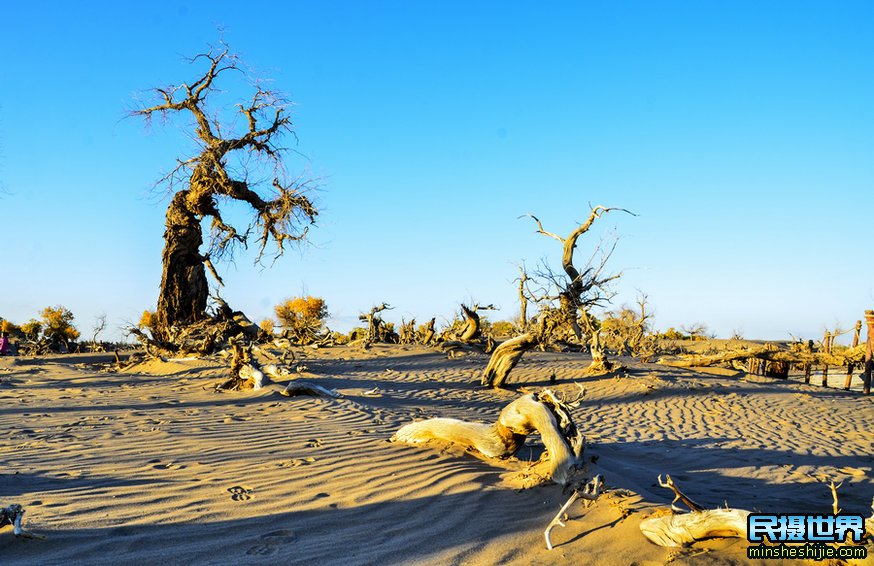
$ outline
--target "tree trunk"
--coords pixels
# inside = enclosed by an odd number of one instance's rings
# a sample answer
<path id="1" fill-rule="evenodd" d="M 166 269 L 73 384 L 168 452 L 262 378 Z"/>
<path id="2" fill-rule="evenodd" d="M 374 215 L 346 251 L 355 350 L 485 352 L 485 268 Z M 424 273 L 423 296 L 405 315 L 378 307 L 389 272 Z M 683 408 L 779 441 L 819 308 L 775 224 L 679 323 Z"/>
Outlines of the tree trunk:
<path id="1" fill-rule="evenodd" d="M 391 440 L 412 444 L 419 444 L 432 440 L 447 442 L 471 449 L 488 458 L 508 458 L 517 452 L 529 434 L 538 432 L 548 452 L 550 464 L 547 479 L 563 485 L 570 479 L 571 472 L 578 461 L 581 444 L 581 436 L 571 441 L 564 436 L 555 415 L 548 405 L 549 398 L 543 395 L 553 395 L 546 390 L 539 395 L 527 393 L 503 408 L 495 424 L 473 423 L 447 418 L 434 418 L 405 425 L 396 432 Z"/>
<path id="2" fill-rule="evenodd" d="M 471 309 L 462 304 L 461 307 L 463 313 L 465 317 L 465 326 L 459 338 L 460 341 L 464 342 L 468 342 L 479 337 L 481 333 L 480 318 L 476 311 L 476 306 Z"/>
<path id="3" fill-rule="evenodd" d="M 184 190 L 175 194 L 168 208 L 166 218 L 165 243 L 162 257 L 163 271 L 157 308 L 155 328 L 158 334 L 155 338 L 162 341 L 172 341 L 170 329 L 174 326 L 182 327 L 196 322 L 206 317 L 206 307 L 208 295 L 208 286 L 203 259 L 199 252 L 203 242 L 200 222 L 197 216 L 190 211 L 186 201 L 189 191 Z"/>
<path id="4" fill-rule="evenodd" d="M 513 369 L 525 353 L 539 344 L 539 340 L 533 333 L 526 333 L 502 343 L 495 349 L 483 374 L 481 384 L 486 387 L 491 386 L 497 388 L 501 387 Z"/>

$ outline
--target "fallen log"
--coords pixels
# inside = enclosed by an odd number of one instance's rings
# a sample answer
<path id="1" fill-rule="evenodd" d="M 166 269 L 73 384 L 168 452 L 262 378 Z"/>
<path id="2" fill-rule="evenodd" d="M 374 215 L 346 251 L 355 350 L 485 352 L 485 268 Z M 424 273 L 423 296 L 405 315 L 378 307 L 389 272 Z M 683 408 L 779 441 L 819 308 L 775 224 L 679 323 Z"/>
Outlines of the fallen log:
<path id="1" fill-rule="evenodd" d="M 518 398 L 502 409 L 494 424 L 472 423 L 450 418 L 433 418 L 404 425 L 392 437 L 391 441 L 417 445 L 435 440 L 457 445 L 489 458 L 510 458 L 524 445 L 526 437 L 533 432 L 538 432 L 548 452 L 549 462 L 546 478 L 562 485 L 569 481 L 579 461 L 583 447 L 583 438 L 573 423 L 568 406 L 557 399 L 551 391 L 547 389 L 535 394 L 526 394 Z"/>
<path id="2" fill-rule="evenodd" d="M 839 353 L 790 351 L 782 350 L 772 350 L 765 346 L 761 347 L 741 350 L 733 350 L 711 355 L 687 355 L 677 360 L 671 360 L 664 358 L 659 359 L 657 363 L 674 367 L 704 367 L 726 363 L 737 360 L 747 360 L 753 358 L 774 362 L 798 364 L 846 366 L 851 363 L 858 364 L 864 357 L 864 346 L 849 348 Z"/>

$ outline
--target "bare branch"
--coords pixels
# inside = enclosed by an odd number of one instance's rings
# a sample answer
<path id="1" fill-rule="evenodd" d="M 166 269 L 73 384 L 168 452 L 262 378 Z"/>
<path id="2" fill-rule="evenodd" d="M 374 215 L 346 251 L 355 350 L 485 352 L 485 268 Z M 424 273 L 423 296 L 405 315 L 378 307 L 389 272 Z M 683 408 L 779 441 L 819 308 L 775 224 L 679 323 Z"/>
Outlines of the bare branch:
<path id="1" fill-rule="evenodd" d="M 579 498 L 585 499 L 587 504 L 590 504 L 597 499 L 601 492 L 603 485 L 603 481 L 602 476 L 596 475 L 591 481 L 586 484 L 582 492 L 579 490 L 575 490 L 568 500 L 560 509 L 557 515 L 551 521 L 544 532 L 547 549 L 552 551 L 553 547 L 551 540 L 551 530 L 556 526 L 566 527 L 562 519 L 569 507 Z"/>
<path id="2" fill-rule="evenodd" d="M 678 487 L 674 483 L 670 475 L 666 475 L 666 481 L 663 481 L 661 475 L 658 475 L 658 484 L 662 487 L 670 489 L 674 492 L 675 496 L 671 504 L 672 511 L 679 512 L 683 510 L 675 505 L 678 500 L 682 501 L 689 509 L 696 512 L 704 510 L 703 506 L 697 504 L 680 491 Z"/>

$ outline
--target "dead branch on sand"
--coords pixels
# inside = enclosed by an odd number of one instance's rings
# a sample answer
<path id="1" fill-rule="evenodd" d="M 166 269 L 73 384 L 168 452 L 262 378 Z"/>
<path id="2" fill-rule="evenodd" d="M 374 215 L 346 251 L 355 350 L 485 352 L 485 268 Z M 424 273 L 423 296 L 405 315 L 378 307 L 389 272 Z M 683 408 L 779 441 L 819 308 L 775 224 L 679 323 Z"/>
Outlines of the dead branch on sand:
<path id="1" fill-rule="evenodd" d="M 404 425 L 392 436 L 392 441 L 414 444 L 422 444 L 432 439 L 458 445 L 489 458 L 507 458 L 513 455 L 520 449 L 528 435 L 534 432 L 539 432 L 549 456 L 549 467 L 545 479 L 564 485 L 569 481 L 582 453 L 584 438 L 577 430 L 572 420 L 569 405 L 558 399 L 552 391 L 545 389 L 538 393 L 526 394 L 518 398 L 502 409 L 495 424 L 472 423 L 450 418 L 433 418 Z"/>
<path id="2" fill-rule="evenodd" d="M 0 528 L 7 525 L 13 525 L 13 535 L 20 538 L 44 540 L 45 536 L 37 535 L 24 529 L 22 525 L 23 518 L 25 511 L 21 505 L 13 504 L 4 508 L 0 508 Z"/>
<path id="3" fill-rule="evenodd" d="M 658 359 L 659 364 L 675 367 L 705 367 L 738 360 L 758 359 L 768 361 L 796 364 L 844 366 L 851 364 L 859 364 L 863 362 L 865 353 L 865 346 L 861 345 L 838 353 L 777 350 L 770 346 L 764 346 L 739 350 L 733 350 L 711 355 L 687 355 L 678 360 Z"/>
<path id="4" fill-rule="evenodd" d="M 671 504 L 671 514 L 654 516 L 643 520 L 640 524 L 640 528 L 645 537 L 655 544 L 666 547 L 679 547 L 703 539 L 713 537 L 735 537 L 744 538 L 747 534 L 747 518 L 750 512 L 745 510 L 728 508 L 707 510 L 693 501 L 680 491 L 668 474 L 665 482 L 659 474 L 658 478 L 659 486 L 673 490 L 675 497 Z M 679 500 L 688 507 L 691 512 L 684 512 L 675 504 Z"/>
<path id="5" fill-rule="evenodd" d="M 570 506 L 579 498 L 585 499 L 584 504 L 587 507 L 599 497 L 603 483 L 603 479 L 601 475 L 596 475 L 592 480 L 585 485 L 583 490 L 576 489 L 568 500 L 560 509 L 557 515 L 551 521 L 544 532 L 545 539 L 548 551 L 553 549 L 550 536 L 552 529 L 556 526 L 560 526 L 565 527 L 566 525 L 562 520 Z"/>

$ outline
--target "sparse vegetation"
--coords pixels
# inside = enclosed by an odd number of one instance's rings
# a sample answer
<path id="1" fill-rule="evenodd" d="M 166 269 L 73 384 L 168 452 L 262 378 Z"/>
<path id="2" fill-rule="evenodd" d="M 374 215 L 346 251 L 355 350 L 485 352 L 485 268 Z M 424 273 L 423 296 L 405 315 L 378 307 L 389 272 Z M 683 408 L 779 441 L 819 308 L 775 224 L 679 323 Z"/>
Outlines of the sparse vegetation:
<path id="1" fill-rule="evenodd" d="M 41 316 L 43 324 L 43 334 L 46 339 L 53 343 L 63 343 L 68 350 L 71 342 L 75 342 L 80 337 L 80 333 L 72 323 L 74 319 L 73 313 L 68 309 L 60 305 L 53 307 L 47 307 L 41 311 Z"/>
<path id="2" fill-rule="evenodd" d="M 313 342 L 322 330 L 328 314 L 327 306 L 323 298 L 308 296 L 306 297 L 294 297 L 286 300 L 275 307 L 274 312 L 287 337 L 301 344 L 309 344 Z"/>

